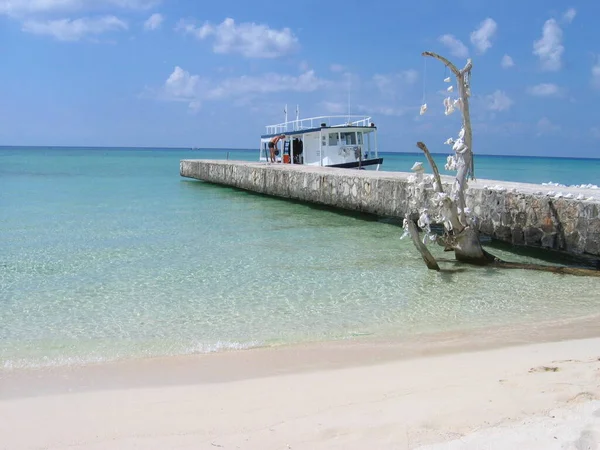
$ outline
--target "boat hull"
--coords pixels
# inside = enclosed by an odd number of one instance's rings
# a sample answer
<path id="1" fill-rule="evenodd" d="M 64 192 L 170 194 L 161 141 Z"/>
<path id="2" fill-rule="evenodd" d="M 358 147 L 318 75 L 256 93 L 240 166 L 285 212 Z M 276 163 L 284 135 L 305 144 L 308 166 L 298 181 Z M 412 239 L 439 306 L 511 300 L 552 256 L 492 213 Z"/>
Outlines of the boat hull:
<path id="1" fill-rule="evenodd" d="M 372 158 L 374 159 L 369 159 L 361 161 L 357 161 L 345 163 L 330 165 L 326 166 L 329 167 L 341 168 L 354 169 L 378 170 L 383 162 L 383 158 Z"/>

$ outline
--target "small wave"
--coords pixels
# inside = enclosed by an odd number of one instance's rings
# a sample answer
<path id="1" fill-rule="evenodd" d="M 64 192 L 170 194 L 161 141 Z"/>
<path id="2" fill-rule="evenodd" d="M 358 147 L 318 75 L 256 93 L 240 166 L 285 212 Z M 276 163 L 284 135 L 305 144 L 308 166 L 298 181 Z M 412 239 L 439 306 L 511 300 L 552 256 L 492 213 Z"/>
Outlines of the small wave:
<path id="1" fill-rule="evenodd" d="M 201 344 L 190 347 L 188 351 L 185 352 L 185 354 L 201 354 L 235 350 L 244 350 L 261 347 L 265 345 L 264 343 L 257 341 L 253 341 L 245 343 L 235 342 L 219 341 L 213 344 Z"/>
<path id="2" fill-rule="evenodd" d="M 119 361 L 161 357 L 172 357 L 199 354 L 215 353 L 227 351 L 244 350 L 255 348 L 264 347 L 265 343 L 258 341 L 240 342 L 218 341 L 214 343 L 200 343 L 185 347 L 180 351 L 168 352 L 154 351 L 150 350 L 135 354 L 130 354 L 114 353 L 110 355 L 57 356 L 52 358 L 48 357 L 32 358 L 17 358 L 0 361 L 0 369 L 8 371 L 12 370 L 27 369 L 36 369 L 66 367 L 82 366 L 115 362 Z"/>
<path id="3" fill-rule="evenodd" d="M 110 362 L 119 360 L 123 358 L 117 356 L 113 357 L 91 356 L 78 357 L 72 356 L 60 356 L 62 357 L 49 358 L 45 357 L 40 359 L 10 359 L 2 361 L 2 369 L 5 370 L 32 369 L 53 368 L 67 366 L 80 366 Z"/>

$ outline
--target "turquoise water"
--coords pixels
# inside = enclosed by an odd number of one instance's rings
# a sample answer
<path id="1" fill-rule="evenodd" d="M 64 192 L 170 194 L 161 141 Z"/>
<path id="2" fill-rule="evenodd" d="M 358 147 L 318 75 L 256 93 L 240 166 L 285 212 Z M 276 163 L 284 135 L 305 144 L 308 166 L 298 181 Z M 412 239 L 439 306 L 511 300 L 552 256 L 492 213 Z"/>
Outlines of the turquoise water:
<path id="1" fill-rule="evenodd" d="M 0 149 L 0 368 L 30 367 L 104 361 L 124 358 L 208 352 L 236 348 L 372 336 L 400 338 L 407 334 L 580 316 L 598 312 L 600 280 L 529 272 L 471 268 L 463 272 L 437 274 L 428 272 L 409 241 L 399 239 L 402 230 L 388 221 L 327 210 L 180 178 L 178 161 L 183 158 L 226 158 L 226 151 L 123 149 L 4 149 Z M 597 160 L 477 157 L 478 177 L 525 181 L 600 184 Z M 408 170 L 418 155 L 385 155 L 387 169 Z M 230 159 L 256 159 L 256 152 L 230 151 Z M 526 258 L 508 255 L 511 260 Z"/>

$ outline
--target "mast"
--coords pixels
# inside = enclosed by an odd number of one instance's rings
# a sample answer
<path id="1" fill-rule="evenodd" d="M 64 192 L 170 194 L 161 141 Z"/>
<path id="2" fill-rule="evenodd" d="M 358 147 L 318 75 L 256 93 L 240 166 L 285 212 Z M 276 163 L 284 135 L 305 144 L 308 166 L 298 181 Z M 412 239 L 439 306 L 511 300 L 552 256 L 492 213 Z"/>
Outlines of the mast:
<path id="1" fill-rule="evenodd" d="M 347 119 L 349 124 L 350 122 L 350 101 L 351 85 L 351 81 L 350 74 L 348 74 L 348 119 Z"/>

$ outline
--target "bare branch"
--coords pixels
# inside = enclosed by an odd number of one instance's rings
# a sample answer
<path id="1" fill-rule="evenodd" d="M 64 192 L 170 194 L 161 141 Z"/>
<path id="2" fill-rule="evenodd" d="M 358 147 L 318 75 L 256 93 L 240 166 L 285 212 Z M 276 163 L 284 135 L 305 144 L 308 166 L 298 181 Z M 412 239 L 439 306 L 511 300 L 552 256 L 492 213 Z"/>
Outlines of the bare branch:
<path id="1" fill-rule="evenodd" d="M 444 193 L 443 189 L 441 179 L 438 168 L 429 151 L 426 145 L 422 142 L 418 142 L 417 147 L 421 149 L 424 153 L 427 158 L 430 165 L 432 169 L 433 173 L 437 186 L 437 192 Z"/>
<path id="2" fill-rule="evenodd" d="M 437 237 L 436 242 L 443 246 L 445 251 L 454 250 L 456 260 L 462 262 L 478 265 L 489 265 L 509 269 L 520 269 L 544 271 L 560 274 L 566 274 L 582 276 L 595 276 L 600 277 L 600 270 L 594 269 L 584 269 L 576 267 L 561 267 L 522 263 L 505 262 L 490 254 L 482 247 L 478 231 L 467 222 L 465 194 L 468 178 L 474 179 L 474 168 L 472 144 L 472 132 L 470 116 L 469 99 L 471 92 L 471 78 L 472 62 L 469 58 L 464 68 L 460 70 L 446 58 L 435 53 L 426 51 L 421 56 L 430 57 L 438 60 L 451 70 L 456 78 L 459 95 L 463 129 L 453 148 L 455 152 L 453 164 L 457 166 L 457 172 L 451 195 L 444 195 L 439 171 L 426 145 L 422 142 L 418 142 L 417 146 L 423 151 L 432 168 L 437 186 L 436 207 L 442 208 L 444 224 L 446 231 L 443 237 Z M 438 263 L 419 238 L 419 234 L 416 224 L 411 221 L 407 221 L 406 228 L 428 268 L 434 270 L 440 270 Z M 446 102 L 447 113 L 451 112 Z"/>
<path id="3" fill-rule="evenodd" d="M 439 60 L 451 70 L 456 77 L 460 77 L 463 74 L 470 71 L 472 67 L 472 63 L 471 59 L 467 59 L 467 63 L 462 70 L 458 70 L 458 68 L 446 58 L 438 54 L 433 52 L 426 51 L 422 53 L 422 56 L 427 56 L 432 57 Z"/>
<path id="4" fill-rule="evenodd" d="M 585 276 L 600 277 L 600 270 L 594 269 L 574 267 L 556 266 L 550 266 L 539 264 L 533 264 L 513 262 L 495 261 L 493 264 L 497 267 L 508 269 L 518 269 L 542 271 L 560 274 L 565 274 L 579 276 Z"/>
<path id="5" fill-rule="evenodd" d="M 439 60 L 440 61 L 445 65 L 453 72 L 456 77 L 460 77 L 460 72 L 453 63 L 452 64 L 449 60 L 442 56 L 433 52 L 430 52 L 426 51 L 422 53 L 422 56 L 427 56 L 432 57 Z"/>
<path id="6" fill-rule="evenodd" d="M 472 132 L 470 116 L 469 97 L 464 84 L 464 76 L 459 79 L 459 86 L 462 103 L 462 112 L 463 124 L 465 131 L 465 144 L 468 149 L 468 157 L 465 158 L 468 165 L 464 180 L 468 179 L 469 175 L 472 180 L 474 177 L 474 165 L 473 161 L 472 138 Z"/>
<path id="7" fill-rule="evenodd" d="M 440 271 L 440 267 L 435 259 L 431 254 L 423 242 L 420 240 L 419 235 L 417 228 L 415 224 L 411 219 L 407 219 L 408 226 L 408 230 L 410 234 L 412 240 L 415 246 L 421 255 L 428 269 L 433 270 Z"/>
<path id="8" fill-rule="evenodd" d="M 449 211 L 450 215 L 449 219 L 451 223 L 453 228 L 456 232 L 460 232 L 464 227 L 460 220 L 456 205 L 448 196 L 444 200 L 444 207 Z M 416 146 L 423 151 L 427 158 L 432 169 L 436 183 L 438 187 L 436 190 L 440 193 L 444 193 L 442 185 L 441 178 L 439 171 L 436 164 L 431 155 L 426 145 L 422 142 L 418 142 Z"/>
<path id="9" fill-rule="evenodd" d="M 465 159 L 466 159 L 468 165 L 466 174 L 463 179 L 474 178 L 474 167 L 472 149 L 472 133 L 470 117 L 469 102 L 469 95 L 467 92 L 467 87 L 465 81 L 465 75 L 471 71 L 473 65 L 471 59 L 468 59 L 464 68 L 460 70 L 451 62 L 446 58 L 434 52 L 425 51 L 421 55 L 434 58 L 440 61 L 450 69 L 457 79 L 458 87 L 461 98 L 462 104 L 461 110 L 463 119 L 463 125 L 465 129 L 465 144 L 467 145 L 469 153 Z M 464 208 L 463 204 L 460 209 Z"/>

